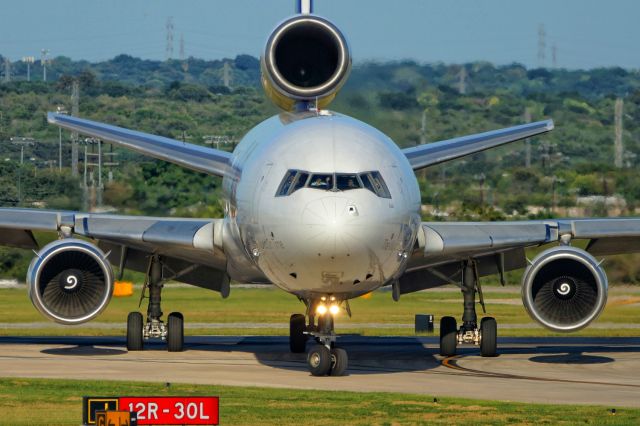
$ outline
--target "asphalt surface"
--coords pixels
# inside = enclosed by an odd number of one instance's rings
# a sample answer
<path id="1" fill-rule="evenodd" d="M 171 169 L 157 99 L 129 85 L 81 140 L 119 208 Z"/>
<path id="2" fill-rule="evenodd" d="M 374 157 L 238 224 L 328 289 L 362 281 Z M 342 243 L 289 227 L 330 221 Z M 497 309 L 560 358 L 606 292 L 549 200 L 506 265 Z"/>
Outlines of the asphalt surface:
<path id="1" fill-rule="evenodd" d="M 288 339 L 283 337 L 202 336 L 186 338 L 186 352 L 169 354 L 161 342 L 147 344 L 145 351 L 126 353 L 124 338 L 117 337 L 0 337 L 0 377 L 26 377 L 148 381 L 333 390 L 401 392 L 418 394 L 529 402 L 587 404 L 640 407 L 640 338 L 505 338 L 499 340 L 499 356 L 495 358 L 480 358 L 477 348 L 463 346 L 456 357 L 444 358 L 438 355 L 437 338 L 341 336 L 337 343 L 349 352 L 349 368 L 345 377 L 311 377 L 307 370 L 305 354 L 291 354 L 288 350 Z"/>

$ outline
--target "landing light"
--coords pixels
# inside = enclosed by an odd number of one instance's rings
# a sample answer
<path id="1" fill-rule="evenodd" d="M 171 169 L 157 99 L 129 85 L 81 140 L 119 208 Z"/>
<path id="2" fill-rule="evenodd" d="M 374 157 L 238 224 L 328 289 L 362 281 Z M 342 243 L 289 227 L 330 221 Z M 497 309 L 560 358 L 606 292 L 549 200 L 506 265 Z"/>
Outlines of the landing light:
<path id="1" fill-rule="evenodd" d="M 338 314 L 339 310 L 339 306 L 336 304 L 332 304 L 329 309 L 329 310 L 332 315 L 334 315 Z"/>
<path id="2" fill-rule="evenodd" d="M 316 313 L 319 315 L 324 315 L 325 313 L 326 315 L 327 309 L 326 305 L 322 304 L 319 304 L 316 309 Z"/>

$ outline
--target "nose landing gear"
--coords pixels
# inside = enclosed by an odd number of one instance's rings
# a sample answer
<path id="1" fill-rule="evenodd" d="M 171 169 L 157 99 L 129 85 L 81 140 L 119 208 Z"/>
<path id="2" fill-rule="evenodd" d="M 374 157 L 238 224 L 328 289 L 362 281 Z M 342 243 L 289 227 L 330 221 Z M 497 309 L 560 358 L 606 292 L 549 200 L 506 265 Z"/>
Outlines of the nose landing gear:
<path id="1" fill-rule="evenodd" d="M 322 302 L 318 301 L 311 302 L 305 301 L 308 307 L 309 324 L 305 324 L 305 316 L 301 314 L 293 314 L 290 319 L 290 348 L 292 353 L 301 353 L 305 351 L 306 342 L 310 337 L 314 339 L 316 343 L 312 345 L 307 354 L 307 362 L 310 373 L 314 376 L 340 376 L 344 375 L 348 366 L 348 356 L 346 350 L 335 347 L 337 336 L 334 330 L 334 321 L 335 309 L 317 309 Z M 317 322 L 316 316 L 312 313 L 318 311 Z"/>

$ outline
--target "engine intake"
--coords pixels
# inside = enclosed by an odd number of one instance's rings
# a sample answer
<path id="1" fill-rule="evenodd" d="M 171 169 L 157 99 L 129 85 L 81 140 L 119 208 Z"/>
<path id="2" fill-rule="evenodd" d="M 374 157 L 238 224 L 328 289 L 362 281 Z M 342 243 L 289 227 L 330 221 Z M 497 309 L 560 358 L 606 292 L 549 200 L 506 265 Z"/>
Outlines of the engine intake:
<path id="1" fill-rule="evenodd" d="M 585 327 L 599 316 L 606 303 L 608 286 L 606 274 L 595 259 L 587 252 L 578 248 L 567 246 L 558 246 L 545 251 L 538 255 L 524 273 L 522 287 L 522 296 L 524 305 L 530 316 L 544 326 L 554 331 L 563 332 L 573 332 Z"/>
<path id="2" fill-rule="evenodd" d="M 110 301 L 113 291 L 113 275 L 111 267 L 100 249 L 89 243 L 78 239 L 66 239 L 53 242 L 45 246 L 31 262 L 27 276 L 28 291 L 31 300 L 35 307 L 45 316 L 57 322 L 68 325 L 81 323 L 91 320 L 101 313 Z"/>
<path id="3" fill-rule="evenodd" d="M 276 105 L 286 110 L 292 110 L 297 102 L 306 101 L 317 101 L 317 107 L 322 108 L 330 103 L 346 80 L 351 68 L 351 55 L 346 39 L 334 25 L 325 19 L 310 15 L 292 17 L 279 25 L 272 33 L 268 40 L 261 60 L 262 76 L 262 84 L 267 94 Z"/>

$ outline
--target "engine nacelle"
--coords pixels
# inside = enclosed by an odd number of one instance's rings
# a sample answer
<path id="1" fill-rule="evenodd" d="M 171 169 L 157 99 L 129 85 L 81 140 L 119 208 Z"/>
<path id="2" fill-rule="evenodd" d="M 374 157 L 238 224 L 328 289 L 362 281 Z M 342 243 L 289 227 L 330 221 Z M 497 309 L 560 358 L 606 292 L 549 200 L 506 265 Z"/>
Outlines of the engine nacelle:
<path id="1" fill-rule="evenodd" d="M 99 248 L 85 241 L 77 239 L 66 239 L 53 242 L 43 247 L 31 263 L 27 275 L 28 292 L 31 300 L 38 311 L 48 318 L 62 324 L 70 325 L 83 323 L 96 317 L 108 304 L 112 296 L 114 283 L 112 269 L 105 256 Z"/>
<path id="2" fill-rule="evenodd" d="M 608 284 L 606 274 L 594 257 L 584 250 L 569 246 L 558 246 L 545 251 L 538 255 L 524 273 L 522 285 L 522 296 L 524 305 L 530 316 L 544 326 L 554 331 L 563 332 L 569 332 L 576 331 L 585 327 L 599 316 L 605 306 L 607 298 Z"/>
<path id="3" fill-rule="evenodd" d="M 351 55 L 346 39 L 336 26 L 327 20 L 313 15 L 299 15 L 284 21 L 270 35 L 261 59 L 262 83 L 268 97 L 279 107 L 288 111 L 293 110 L 298 102 L 316 102 L 316 108 L 324 108 L 330 103 L 346 80 L 351 68 Z"/>

